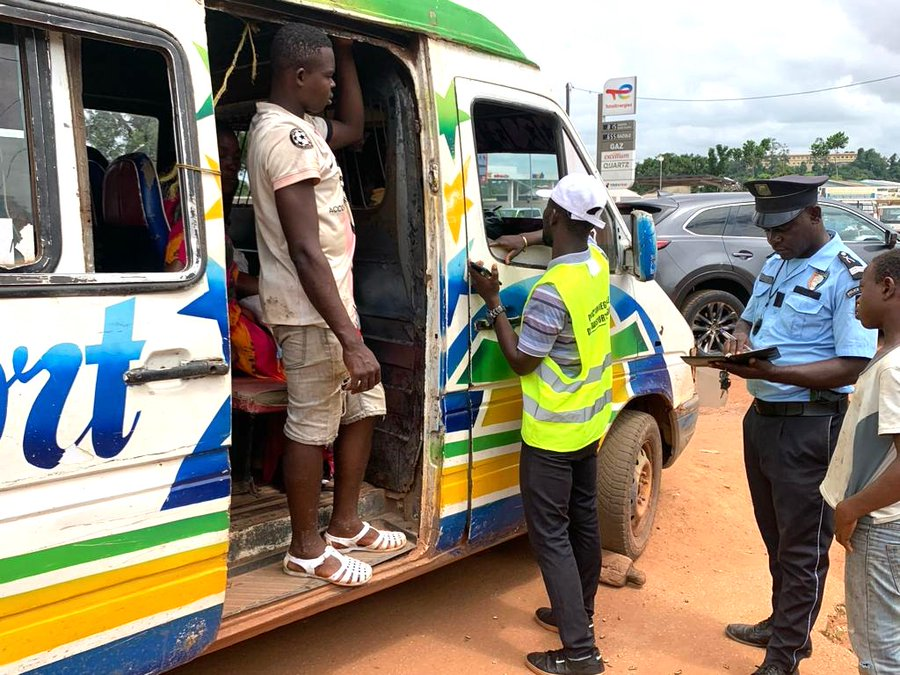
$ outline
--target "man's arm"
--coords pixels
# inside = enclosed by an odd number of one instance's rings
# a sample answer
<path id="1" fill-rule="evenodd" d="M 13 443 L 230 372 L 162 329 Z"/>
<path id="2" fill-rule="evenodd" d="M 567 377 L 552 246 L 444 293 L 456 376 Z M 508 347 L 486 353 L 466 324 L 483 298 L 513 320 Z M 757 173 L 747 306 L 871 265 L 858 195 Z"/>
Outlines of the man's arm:
<path id="1" fill-rule="evenodd" d="M 352 40 L 344 38 L 332 37 L 335 58 L 336 104 L 335 116 L 331 123 L 331 134 L 327 144 L 335 150 L 357 143 L 363 139 L 365 115 L 362 95 L 352 51 Z"/>
<path id="2" fill-rule="evenodd" d="M 854 384 L 868 362 L 869 358 L 837 357 L 821 361 L 799 365 L 776 366 L 769 361 L 755 359 L 751 359 L 747 365 L 734 364 L 720 361 L 715 362 L 714 366 L 746 379 L 757 379 L 777 383 L 793 385 L 809 389 L 833 389 Z"/>
<path id="3" fill-rule="evenodd" d="M 877 479 L 860 492 L 838 503 L 835 512 L 835 536 L 838 542 L 848 550 L 852 551 L 850 538 L 856 527 L 858 519 L 872 512 L 900 501 L 900 456 L 898 456 Z M 900 434 L 893 434 L 893 441 L 895 449 L 900 447 Z"/>
<path id="4" fill-rule="evenodd" d="M 365 345 L 357 328 L 349 316 L 341 300 L 331 268 L 320 246 L 318 230 L 318 215 L 313 180 L 306 180 L 281 188 L 275 192 L 276 207 L 286 238 L 290 256 L 296 267 L 300 282 L 310 301 L 337 337 L 343 349 L 343 359 L 352 379 L 348 388 L 353 393 L 365 391 L 380 383 L 380 366 L 372 353 Z"/>
<path id="5" fill-rule="evenodd" d="M 518 351 L 518 338 L 505 313 L 498 315 L 494 323 L 494 327 L 501 350 L 513 371 L 520 376 L 533 372 L 542 361 L 542 357 L 537 357 Z M 497 266 L 495 263 L 492 268 L 492 275 L 490 279 L 485 277 L 469 268 L 469 277 L 471 285 L 475 287 L 476 292 L 481 296 L 489 310 L 497 307 L 501 304 L 499 293 L 499 282 Z"/>

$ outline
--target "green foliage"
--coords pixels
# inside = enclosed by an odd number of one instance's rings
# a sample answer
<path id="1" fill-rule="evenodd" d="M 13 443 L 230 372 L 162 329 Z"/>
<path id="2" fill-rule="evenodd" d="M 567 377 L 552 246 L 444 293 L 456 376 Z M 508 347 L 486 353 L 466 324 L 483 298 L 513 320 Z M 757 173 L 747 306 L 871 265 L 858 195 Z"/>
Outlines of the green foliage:
<path id="1" fill-rule="evenodd" d="M 721 143 L 709 148 L 705 157 L 697 154 L 682 155 L 671 153 L 663 153 L 663 178 L 678 176 L 730 178 L 740 183 L 752 179 L 765 178 L 793 173 L 804 175 L 826 174 L 832 177 L 854 180 L 878 179 L 900 181 L 900 157 L 896 153 L 887 158 L 873 149 L 858 148 L 856 159 L 852 163 L 842 164 L 831 163 L 831 153 L 845 149 L 850 141 L 846 133 L 840 131 L 823 138 L 817 138 L 810 144 L 811 163 L 794 167 L 788 166 L 789 148 L 775 139 L 768 137 L 758 140 L 749 139 L 739 147 L 730 147 Z M 656 156 L 641 161 L 636 168 L 636 177 L 646 184 L 659 179 L 660 164 Z"/>
<path id="2" fill-rule="evenodd" d="M 109 160 L 131 152 L 145 152 L 155 163 L 157 158 L 158 136 L 159 123 L 155 118 L 139 115 L 97 110 L 85 110 L 85 120 L 87 143 L 102 153 Z"/>

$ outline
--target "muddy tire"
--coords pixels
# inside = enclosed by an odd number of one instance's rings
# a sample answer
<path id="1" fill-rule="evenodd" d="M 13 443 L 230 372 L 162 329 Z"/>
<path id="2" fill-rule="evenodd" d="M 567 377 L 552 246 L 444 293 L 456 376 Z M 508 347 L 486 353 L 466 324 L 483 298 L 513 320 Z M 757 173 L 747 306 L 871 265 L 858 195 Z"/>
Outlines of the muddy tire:
<path id="1" fill-rule="evenodd" d="M 659 497 L 663 458 L 661 437 L 655 419 L 647 413 L 625 409 L 617 416 L 599 452 L 597 468 L 598 504 L 602 547 L 607 550 L 623 554 L 634 560 L 639 557 L 646 547 L 651 535 Z"/>
<path id="2" fill-rule="evenodd" d="M 725 333 L 734 334 L 744 306 L 740 299 L 730 293 L 720 290 L 703 290 L 689 295 L 680 310 L 693 331 L 696 346 L 702 353 L 722 353 L 727 340 Z"/>

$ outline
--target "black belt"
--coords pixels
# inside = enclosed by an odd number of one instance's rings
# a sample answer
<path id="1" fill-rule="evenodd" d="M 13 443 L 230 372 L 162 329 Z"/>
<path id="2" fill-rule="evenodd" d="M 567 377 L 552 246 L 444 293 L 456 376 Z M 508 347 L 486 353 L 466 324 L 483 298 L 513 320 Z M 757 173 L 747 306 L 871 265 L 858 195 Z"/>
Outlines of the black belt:
<path id="1" fill-rule="evenodd" d="M 769 402 L 754 398 L 753 406 L 757 413 L 764 416 L 825 416 L 845 413 L 848 407 L 848 399 L 846 395 L 834 401 L 790 402 Z"/>

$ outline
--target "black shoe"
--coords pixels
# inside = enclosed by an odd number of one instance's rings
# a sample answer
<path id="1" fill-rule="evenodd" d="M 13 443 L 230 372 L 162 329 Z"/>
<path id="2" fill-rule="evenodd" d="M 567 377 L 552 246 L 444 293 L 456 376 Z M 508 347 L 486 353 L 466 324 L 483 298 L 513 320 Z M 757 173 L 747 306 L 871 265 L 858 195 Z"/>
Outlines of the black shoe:
<path id="1" fill-rule="evenodd" d="M 574 660 L 566 657 L 563 650 L 553 650 L 545 652 L 537 652 L 529 653 L 526 657 L 526 665 L 532 671 L 539 674 L 560 675 L 596 675 L 604 672 L 605 668 L 599 651 L 595 649 L 592 656 L 582 659 Z"/>
<path id="2" fill-rule="evenodd" d="M 540 607 L 535 611 L 534 615 L 536 623 L 546 630 L 558 633 L 558 627 L 553 616 L 551 607 Z M 594 623 L 592 618 L 590 618 L 588 627 L 592 632 L 594 628 Z"/>
<path id="3" fill-rule="evenodd" d="M 744 624 L 736 623 L 727 625 L 725 631 L 726 635 L 733 640 L 748 645 L 765 649 L 772 635 L 772 618 L 770 617 L 755 624 Z"/>
<path id="4" fill-rule="evenodd" d="M 761 665 L 751 675 L 799 675 L 799 670 L 787 671 L 775 665 Z"/>

